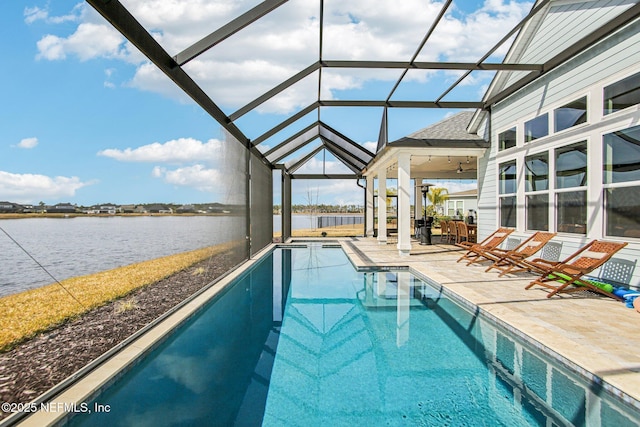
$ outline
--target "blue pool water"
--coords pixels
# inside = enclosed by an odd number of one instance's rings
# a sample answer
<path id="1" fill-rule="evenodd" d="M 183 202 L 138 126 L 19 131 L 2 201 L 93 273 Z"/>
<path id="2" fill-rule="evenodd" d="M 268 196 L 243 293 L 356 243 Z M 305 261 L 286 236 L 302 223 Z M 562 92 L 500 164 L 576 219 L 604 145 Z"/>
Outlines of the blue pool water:
<path id="1" fill-rule="evenodd" d="M 616 426 L 636 425 L 639 413 L 549 362 L 540 353 L 458 305 L 406 271 L 356 272 L 341 249 L 312 247 L 276 250 L 243 276 L 112 385 L 95 397 L 93 402 L 110 407 L 109 413 L 81 414 L 67 421 L 72 425 L 109 426 L 192 426 L 230 425 L 301 426 L 417 425 L 477 426 L 575 425 Z"/>

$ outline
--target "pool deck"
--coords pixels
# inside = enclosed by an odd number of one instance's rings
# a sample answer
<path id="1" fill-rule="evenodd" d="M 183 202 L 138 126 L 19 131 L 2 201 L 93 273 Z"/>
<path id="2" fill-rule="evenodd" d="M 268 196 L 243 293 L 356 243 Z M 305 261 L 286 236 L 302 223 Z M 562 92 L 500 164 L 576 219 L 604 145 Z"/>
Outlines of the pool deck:
<path id="1" fill-rule="evenodd" d="M 548 289 L 534 287 L 529 290 L 524 289 L 535 276 L 526 272 L 498 277 L 496 270 L 484 272 L 489 263 L 466 266 L 464 262 L 456 262 L 464 251 L 453 245 L 441 244 L 419 245 L 417 241 L 412 242 L 411 256 L 400 256 L 395 243 L 381 244 L 374 238 L 363 238 L 343 239 L 341 243 L 354 265 L 360 268 L 373 266 L 408 267 L 418 274 L 434 281 L 472 306 L 538 342 L 541 348 L 569 361 L 575 370 L 588 376 L 592 374 L 602 379 L 606 387 L 610 384 L 620 397 L 637 407 L 640 400 L 640 313 L 611 298 L 587 292 L 582 292 L 547 298 Z"/>

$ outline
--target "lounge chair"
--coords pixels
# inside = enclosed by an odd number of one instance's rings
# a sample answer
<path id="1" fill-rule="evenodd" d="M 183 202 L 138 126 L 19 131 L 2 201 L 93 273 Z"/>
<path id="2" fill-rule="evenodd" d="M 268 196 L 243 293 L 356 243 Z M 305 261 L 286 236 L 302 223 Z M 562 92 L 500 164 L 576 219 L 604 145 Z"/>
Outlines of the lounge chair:
<path id="1" fill-rule="evenodd" d="M 544 247 L 557 233 L 546 232 L 538 231 L 532 235 L 523 242 L 511 250 L 496 248 L 485 253 L 486 257 L 494 260 L 494 263 L 485 270 L 487 272 L 493 269 L 500 270 L 500 277 L 508 273 L 513 273 L 523 271 L 531 271 L 533 268 L 526 264 L 526 259 L 534 255 Z"/>
<path id="2" fill-rule="evenodd" d="M 614 254 L 627 245 L 627 242 L 612 242 L 593 240 L 563 261 L 556 262 L 540 259 L 530 260 L 527 264 L 541 272 L 541 276 L 527 285 L 525 289 L 529 289 L 537 285 L 553 290 L 547 295 L 548 299 L 555 294 L 582 291 L 586 289 L 620 300 L 621 298 L 586 280 L 581 280 L 581 277 L 590 273 L 606 263 Z"/>
<path id="3" fill-rule="evenodd" d="M 476 243 L 465 241 L 456 244 L 468 251 L 457 260 L 458 263 L 464 259 L 468 260 L 467 265 L 477 262 L 481 262 L 487 260 L 493 260 L 490 258 L 484 256 L 489 251 L 498 247 L 514 230 L 509 228 L 501 227 L 481 242 L 480 243 Z"/>

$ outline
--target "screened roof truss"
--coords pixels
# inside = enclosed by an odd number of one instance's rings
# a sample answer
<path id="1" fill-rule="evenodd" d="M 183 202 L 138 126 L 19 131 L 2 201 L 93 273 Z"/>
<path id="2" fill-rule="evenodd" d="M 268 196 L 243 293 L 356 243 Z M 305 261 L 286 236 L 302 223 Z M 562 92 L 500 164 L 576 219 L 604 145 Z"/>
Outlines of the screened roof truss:
<path id="1" fill-rule="evenodd" d="M 321 119 L 320 108 L 325 107 L 377 107 L 385 110 L 393 108 L 422 108 L 427 109 L 446 108 L 490 110 L 491 106 L 553 69 L 568 59 L 580 53 L 618 29 L 640 16 L 640 4 L 636 3 L 623 13 L 606 22 L 552 58 L 538 64 L 489 62 L 488 58 L 507 41 L 518 34 L 533 18 L 545 12 L 552 0 L 542 0 L 496 44 L 476 62 L 417 62 L 418 56 L 452 4 L 452 0 L 446 0 L 411 57 L 404 61 L 340 60 L 323 58 L 324 0 L 319 0 L 319 52 L 317 60 L 286 80 L 272 88 L 227 116 L 216 103 L 190 76 L 182 67 L 188 62 L 284 5 L 289 0 L 266 0 L 211 33 L 174 56 L 170 55 L 118 0 L 86 0 L 91 5 L 229 133 L 271 167 L 318 138 L 323 144 L 300 159 L 277 166 L 292 173 L 311 157 L 325 148 L 357 175 L 374 156 L 355 142 L 326 125 Z M 328 100 L 321 97 L 322 71 L 329 69 L 402 69 L 401 75 L 386 97 L 374 100 Z M 247 137 L 235 122 L 267 101 L 316 71 L 318 75 L 318 88 L 315 101 L 253 140 Z M 400 84 L 410 70 L 460 70 L 464 72 L 457 81 L 433 99 L 401 101 L 391 99 Z M 473 71 L 529 71 L 526 75 L 511 86 L 502 88 L 481 100 L 447 101 L 443 99 Z M 301 119 L 314 111 L 318 113 L 318 121 L 279 143 L 264 153 L 257 149 L 258 145 L 293 126 Z"/>

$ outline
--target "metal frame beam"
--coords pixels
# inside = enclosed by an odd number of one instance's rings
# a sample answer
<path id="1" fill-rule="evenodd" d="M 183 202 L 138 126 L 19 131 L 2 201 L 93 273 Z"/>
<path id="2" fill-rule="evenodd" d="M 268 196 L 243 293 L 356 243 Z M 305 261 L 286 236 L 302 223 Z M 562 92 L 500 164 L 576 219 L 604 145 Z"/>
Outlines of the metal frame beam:
<path id="1" fill-rule="evenodd" d="M 166 75 L 235 138 L 249 148 L 249 140 L 231 121 L 215 103 L 190 77 L 118 0 L 111 0 L 106 2 L 102 0 L 87 0 L 87 2 L 145 55 Z"/>
<path id="2" fill-rule="evenodd" d="M 352 147 L 355 151 L 349 153 L 357 157 L 359 155 L 368 157 L 367 162 L 373 158 L 374 154 L 362 146 L 358 144 L 338 131 L 322 122 L 320 122 L 320 133 L 321 137 L 327 138 L 327 136 L 323 134 L 323 130 L 327 132 L 332 134 L 342 140 L 348 145 Z"/>
<path id="3" fill-rule="evenodd" d="M 326 147 L 322 144 L 315 149 L 311 152 L 304 156 L 294 161 L 288 166 L 285 163 L 284 168 L 288 173 L 292 174 L 309 160 L 313 157 L 319 153 Z"/>
<path id="4" fill-rule="evenodd" d="M 538 14 L 548 8 L 550 0 L 542 0 L 490 50 L 475 63 L 455 62 L 425 62 L 415 61 L 451 4 L 451 0 L 447 0 L 409 61 L 369 61 L 323 60 L 324 1 L 320 0 L 319 47 L 318 60 L 233 113 L 228 117 L 193 79 L 183 70 L 182 65 L 285 4 L 288 0 L 265 0 L 247 12 L 236 18 L 173 57 L 169 55 L 153 37 L 118 0 L 86 0 L 95 9 L 147 57 L 183 91 L 220 124 L 229 135 L 247 147 L 271 168 L 278 161 L 308 144 L 311 140 L 286 151 L 285 155 L 272 162 L 267 159 L 268 155 L 280 150 L 314 126 L 318 127 L 317 137 L 322 138 L 324 147 L 343 152 L 343 156 L 356 158 L 367 157 L 330 141 L 322 132 L 334 132 L 339 138 L 362 150 L 360 146 L 322 123 L 320 107 L 359 107 L 444 109 L 490 109 L 492 105 L 503 100 L 526 85 L 599 42 L 612 33 L 640 16 L 640 4 L 636 4 L 598 28 L 543 64 L 489 63 L 484 62 L 502 45 L 521 30 Z M 322 73 L 325 68 L 404 69 L 403 73 L 386 100 L 321 100 Z M 252 141 L 247 138 L 234 122 L 263 103 L 310 75 L 318 70 L 318 99 L 314 102 Z M 458 70 L 467 71 L 434 101 L 390 101 L 391 97 L 407 72 L 412 69 L 435 70 Z M 515 83 L 483 101 L 443 101 L 441 100 L 473 71 L 531 71 Z M 265 154 L 260 153 L 256 146 L 290 126 L 316 109 L 319 114 L 315 123 L 282 142 Z M 346 161 L 345 165 L 358 166 L 352 161 Z M 341 160 L 346 159 L 332 153 Z"/>
<path id="5" fill-rule="evenodd" d="M 266 0 L 261 3 L 237 18 L 233 20 L 176 55 L 174 59 L 179 65 L 183 65 L 206 51 L 264 16 L 288 1 L 289 0 Z"/>
<path id="6" fill-rule="evenodd" d="M 358 159 L 352 154 L 346 152 L 345 150 L 323 137 L 320 137 L 324 144 L 326 149 L 333 155 L 341 161 L 346 166 L 354 172 L 354 173 L 359 172 L 366 167 L 367 162 L 361 162 L 359 166 L 355 163 Z"/>
<path id="7" fill-rule="evenodd" d="M 510 31 L 487 52 L 477 63 L 478 64 L 482 63 L 490 56 L 504 43 L 517 32 L 540 11 L 547 6 L 547 5 L 552 0 L 544 0 L 534 8 Z M 438 102 L 448 94 L 472 72 L 471 69 L 464 74 L 437 98 L 436 102 Z"/>
<path id="8" fill-rule="evenodd" d="M 361 177 L 356 174 L 294 174 L 290 175 L 291 179 L 358 179 Z"/>
<path id="9" fill-rule="evenodd" d="M 306 77 L 320 68 L 319 62 L 316 62 L 270 90 L 266 92 L 251 102 L 230 115 L 230 120 L 235 121 L 244 115 L 268 100 L 278 94 L 285 90 Z"/>
<path id="10" fill-rule="evenodd" d="M 321 64 L 323 68 L 340 68 L 363 69 L 401 69 L 405 68 L 410 69 L 439 70 L 461 70 L 484 71 L 522 71 L 543 70 L 543 64 L 498 63 L 477 63 L 455 62 L 414 62 L 392 61 L 362 61 L 340 60 L 323 60 Z"/>
<path id="11" fill-rule="evenodd" d="M 427 108 L 466 109 L 484 108 L 485 103 L 478 101 L 444 101 L 440 102 L 430 101 L 395 101 L 373 100 L 320 100 L 319 105 L 326 107 L 377 107 L 400 108 Z"/>
<path id="12" fill-rule="evenodd" d="M 315 128 L 318 128 L 316 134 L 308 139 L 300 145 L 292 149 L 286 151 L 282 154 L 273 160 L 272 163 L 276 163 L 278 162 L 292 153 L 303 147 L 316 138 L 320 136 L 319 127 L 319 123 L 315 122 L 286 139 L 282 142 L 265 153 L 264 155 L 267 159 L 271 155 L 275 153 L 279 150 L 286 147 L 288 144 L 304 135 Z"/>
<path id="13" fill-rule="evenodd" d="M 432 34 L 445 14 L 452 2 L 452 0 L 446 0 L 445 4 L 441 8 L 436 18 L 431 25 L 415 52 L 410 61 L 410 66 L 414 65 L 415 61 L 417 57 Z M 389 101 L 393 95 L 408 72 L 410 67 L 406 67 L 400 76 L 387 96 L 386 101 Z"/>
<path id="14" fill-rule="evenodd" d="M 305 108 L 282 122 L 260 136 L 252 141 L 253 145 L 256 146 L 287 127 L 292 124 L 319 107 L 319 102 L 314 102 Z"/>

